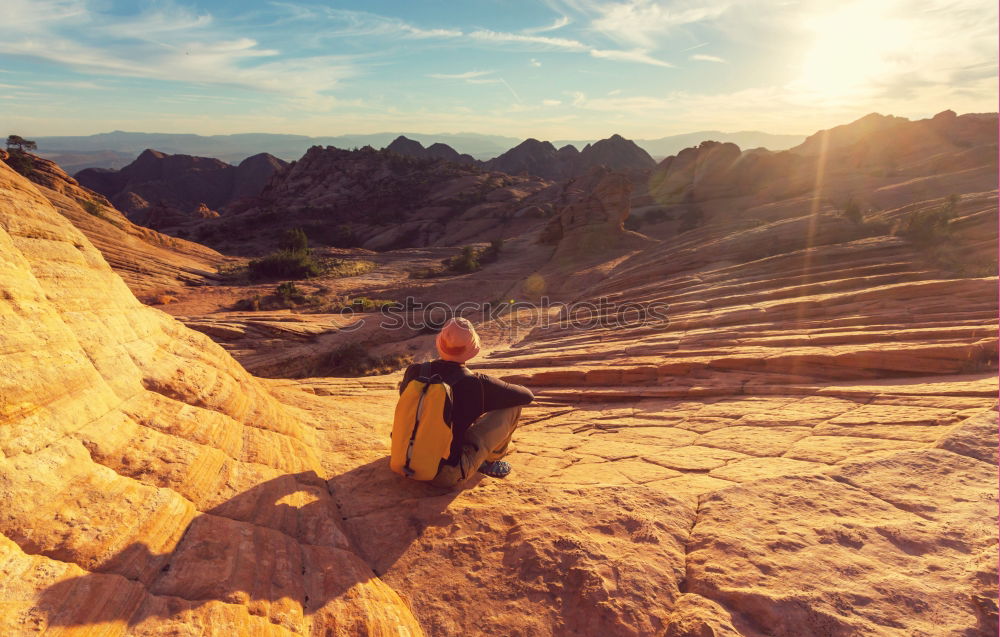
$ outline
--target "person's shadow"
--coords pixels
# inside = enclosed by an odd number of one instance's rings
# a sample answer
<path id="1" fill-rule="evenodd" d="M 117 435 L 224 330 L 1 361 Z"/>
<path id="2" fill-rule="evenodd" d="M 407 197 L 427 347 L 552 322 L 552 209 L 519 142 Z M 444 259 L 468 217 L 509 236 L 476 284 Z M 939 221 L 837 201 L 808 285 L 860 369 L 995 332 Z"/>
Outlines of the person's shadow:
<path id="1" fill-rule="evenodd" d="M 84 575 L 67 577 L 41 590 L 31 612 L 50 627 L 113 624 L 134 626 L 154 617 L 195 624 L 228 623 L 233 626 L 260 621 L 297 629 L 308 614 L 314 622 L 329 620 L 341 627 L 356 621 L 358 630 L 368 630 L 375 619 L 356 611 L 365 604 L 380 604 L 379 617 L 393 626 L 408 619 L 395 614 L 381 582 L 368 590 L 357 586 L 373 579 L 396 561 L 425 529 L 447 521 L 443 513 L 458 493 L 403 479 L 390 471 L 386 456 L 325 481 L 312 471 L 285 475 L 262 483 L 194 517 L 171 552 L 155 553 L 143 542 L 134 543 L 108 557 Z M 397 508 L 400 528 L 376 538 L 362 536 L 360 543 L 351 537 L 352 519 Z"/>

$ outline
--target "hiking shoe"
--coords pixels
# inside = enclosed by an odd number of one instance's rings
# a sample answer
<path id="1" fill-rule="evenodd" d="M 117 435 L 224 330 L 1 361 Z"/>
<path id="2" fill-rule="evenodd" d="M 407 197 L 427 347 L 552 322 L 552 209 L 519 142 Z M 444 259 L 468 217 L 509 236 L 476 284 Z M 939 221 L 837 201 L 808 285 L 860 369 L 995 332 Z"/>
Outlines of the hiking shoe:
<path id="1" fill-rule="evenodd" d="M 511 472 L 512 468 L 510 464 L 501 460 L 490 462 L 485 462 L 479 467 L 478 471 L 488 476 L 496 478 L 504 478 Z"/>

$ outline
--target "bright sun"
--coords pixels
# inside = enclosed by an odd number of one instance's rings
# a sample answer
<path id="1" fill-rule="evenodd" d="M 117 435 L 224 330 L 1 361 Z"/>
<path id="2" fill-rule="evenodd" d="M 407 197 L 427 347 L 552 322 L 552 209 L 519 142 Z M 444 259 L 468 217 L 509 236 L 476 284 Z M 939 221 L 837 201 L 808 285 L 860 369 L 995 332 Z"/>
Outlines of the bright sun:
<path id="1" fill-rule="evenodd" d="M 844 98 L 857 97 L 869 91 L 883 77 L 887 77 L 901 61 L 907 46 L 913 43 L 909 26 L 902 18 L 890 15 L 880 3 L 860 2 L 839 8 L 833 12 L 815 16 L 807 22 L 807 27 L 814 35 L 812 45 L 802 58 L 799 77 L 793 82 L 800 89 L 821 98 Z"/>

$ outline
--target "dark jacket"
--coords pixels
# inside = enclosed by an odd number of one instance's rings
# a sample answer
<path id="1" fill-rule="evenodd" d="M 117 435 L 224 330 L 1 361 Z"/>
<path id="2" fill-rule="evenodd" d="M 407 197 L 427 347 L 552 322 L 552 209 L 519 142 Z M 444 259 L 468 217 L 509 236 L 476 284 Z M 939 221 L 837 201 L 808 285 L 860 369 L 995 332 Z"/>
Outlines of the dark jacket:
<path id="1" fill-rule="evenodd" d="M 449 361 L 437 360 L 431 362 L 431 374 L 438 374 L 453 387 L 453 408 L 452 412 L 453 438 L 448 464 L 457 465 L 463 447 L 465 433 L 471 424 L 486 412 L 510 407 L 523 406 L 531 403 L 534 397 L 531 391 L 525 387 L 500 380 L 485 374 L 470 371 L 465 365 Z M 399 389 L 401 394 L 409 382 L 420 375 L 420 364 L 414 364 L 407 368 Z"/>

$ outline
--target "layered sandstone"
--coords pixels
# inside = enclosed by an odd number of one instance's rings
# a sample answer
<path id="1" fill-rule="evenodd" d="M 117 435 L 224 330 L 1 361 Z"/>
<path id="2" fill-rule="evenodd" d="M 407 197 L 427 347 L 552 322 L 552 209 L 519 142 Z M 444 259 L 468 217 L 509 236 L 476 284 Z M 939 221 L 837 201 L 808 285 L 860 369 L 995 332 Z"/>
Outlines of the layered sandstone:
<path id="1" fill-rule="evenodd" d="M 199 244 L 166 235 L 132 223 L 102 195 L 82 186 L 51 161 L 32 156 L 33 169 L 29 178 L 55 209 L 66 218 L 92 242 L 116 273 L 124 279 L 133 293 L 145 298 L 186 286 L 202 285 L 214 279 L 217 268 L 227 260 L 215 251 Z"/>
<path id="2" fill-rule="evenodd" d="M 34 185 L 0 164 L 0 321 L 3 335 L 0 368 L 0 631 L 5 635 L 55 634 L 100 635 L 185 633 L 212 634 L 418 635 L 421 631 L 403 600 L 375 577 L 345 533 L 324 479 L 333 469 L 322 453 L 331 445 L 328 435 L 315 431 L 310 415 L 285 406 L 208 338 L 139 303 L 87 238 L 64 219 Z"/>

